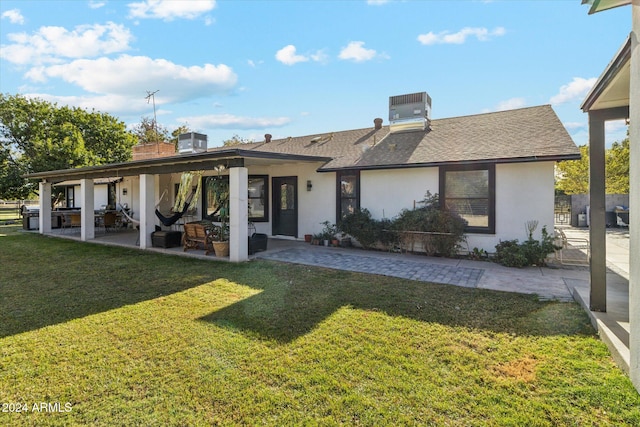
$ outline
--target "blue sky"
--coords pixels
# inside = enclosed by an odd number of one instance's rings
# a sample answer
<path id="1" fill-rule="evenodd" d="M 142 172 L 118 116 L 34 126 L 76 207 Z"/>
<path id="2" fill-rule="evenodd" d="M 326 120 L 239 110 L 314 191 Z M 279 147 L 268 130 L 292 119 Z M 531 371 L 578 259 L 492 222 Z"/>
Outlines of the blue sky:
<path id="1" fill-rule="evenodd" d="M 260 142 L 268 132 L 275 138 L 370 127 L 377 116 L 388 122 L 388 96 L 425 91 L 432 97 L 432 119 L 468 115 L 550 103 L 578 146 L 588 142 L 587 116 L 578 107 L 631 30 L 631 8 L 623 7 L 589 16 L 579 0 L 549 1 L 366 1 L 132 0 L 103 1 L 3 0 L 0 4 L 0 91 L 106 112 L 133 126 L 144 116 L 153 118 L 153 106 L 145 97 L 154 91 L 158 123 L 171 130 L 182 124 L 209 136 L 209 146 L 216 146 L 235 135 Z M 607 144 L 624 138 L 627 130 L 623 122 L 609 122 L 607 129 Z"/>

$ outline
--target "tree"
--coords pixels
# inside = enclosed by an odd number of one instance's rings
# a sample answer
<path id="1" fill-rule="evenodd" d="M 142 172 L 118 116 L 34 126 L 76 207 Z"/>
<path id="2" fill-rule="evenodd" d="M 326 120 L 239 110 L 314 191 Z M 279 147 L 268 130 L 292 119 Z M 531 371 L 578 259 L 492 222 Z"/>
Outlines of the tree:
<path id="1" fill-rule="evenodd" d="M 628 137 L 620 143 L 614 142 L 611 148 L 606 152 L 606 174 L 607 178 L 606 185 L 606 192 L 609 194 L 629 194 L 629 162 L 630 156 L 629 139 Z"/>
<path id="2" fill-rule="evenodd" d="M 227 147 L 234 146 L 242 144 L 247 144 L 252 142 L 251 140 L 244 138 L 239 137 L 236 133 L 230 139 L 223 141 L 223 146 Z"/>
<path id="3" fill-rule="evenodd" d="M 589 192 L 589 148 L 586 144 L 579 147 L 581 155 L 581 159 L 564 161 L 557 163 L 556 172 L 557 177 L 556 182 L 556 188 L 562 191 L 566 194 L 585 194 Z"/>
<path id="4" fill-rule="evenodd" d="M 141 122 L 133 127 L 133 132 L 137 139 L 139 144 L 148 144 L 168 141 L 170 137 L 169 131 L 163 126 L 156 123 L 155 120 L 148 117 L 142 117 Z"/>
<path id="5" fill-rule="evenodd" d="M 605 150 L 605 190 L 607 194 L 629 194 L 629 136 L 621 142 L 614 142 L 610 148 Z M 565 161 L 557 163 L 556 173 L 557 177 L 556 184 L 556 189 L 568 194 L 585 194 L 589 193 L 589 150 L 587 145 L 579 147 L 582 158 L 578 160 Z"/>
<path id="6" fill-rule="evenodd" d="M 0 94 L 0 198 L 23 198 L 35 191 L 36 184 L 23 178 L 22 175 L 29 173 L 128 161 L 131 157 L 131 148 L 135 142 L 135 137 L 127 131 L 124 123 L 107 114 L 54 104 L 38 99 L 32 99 L 17 95 Z"/>

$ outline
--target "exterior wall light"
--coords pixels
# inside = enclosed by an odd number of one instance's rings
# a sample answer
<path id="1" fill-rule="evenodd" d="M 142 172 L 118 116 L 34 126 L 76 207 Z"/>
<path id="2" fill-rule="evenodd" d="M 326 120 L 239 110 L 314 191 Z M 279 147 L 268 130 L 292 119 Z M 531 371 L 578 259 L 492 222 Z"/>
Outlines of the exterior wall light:
<path id="1" fill-rule="evenodd" d="M 312 189 L 312 184 L 311 180 L 307 180 L 306 187 L 307 191 L 311 191 Z"/>

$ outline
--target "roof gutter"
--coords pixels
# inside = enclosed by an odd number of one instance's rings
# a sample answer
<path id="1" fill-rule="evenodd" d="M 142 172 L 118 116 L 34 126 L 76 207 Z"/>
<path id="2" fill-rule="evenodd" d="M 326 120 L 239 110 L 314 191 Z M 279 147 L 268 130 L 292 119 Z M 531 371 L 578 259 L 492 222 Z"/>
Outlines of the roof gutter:
<path id="1" fill-rule="evenodd" d="M 460 165 L 493 164 L 528 163 L 535 162 L 554 161 L 577 160 L 581 158 L 581 153 L 574 154 L 547 156 L 536 156 L 516 158 L 494 159 L 459 161 L 434 162 L 407 164 L 367 165 L 369 166 L 353 166 L 338 168 L 319 168 L 316 172 L 333 172 L 353 170 L 373 170 L 404 169 L 432 167 Z"/>

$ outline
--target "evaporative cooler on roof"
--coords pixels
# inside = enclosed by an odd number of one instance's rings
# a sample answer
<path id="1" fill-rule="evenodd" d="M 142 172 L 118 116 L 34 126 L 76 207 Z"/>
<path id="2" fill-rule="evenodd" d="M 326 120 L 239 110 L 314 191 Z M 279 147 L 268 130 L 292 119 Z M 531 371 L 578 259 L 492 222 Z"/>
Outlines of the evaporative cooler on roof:
<path id="1" fill-rule="evenodd" d="M 394 132 L 424 130 L 428 128 L 430 122 L 431 110 L 431 97 L 425 92 L 393 96 L 389 97 L 389 113 L 390 131 Z"/>
<path id="2" fill-rule="evenodd" d="M 207 151 L 207 135 L 202 134 L 193 132 L 182 134 L 178 135 L 178 153 L 180 154 L 199 153 Z"/>

